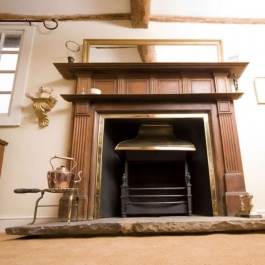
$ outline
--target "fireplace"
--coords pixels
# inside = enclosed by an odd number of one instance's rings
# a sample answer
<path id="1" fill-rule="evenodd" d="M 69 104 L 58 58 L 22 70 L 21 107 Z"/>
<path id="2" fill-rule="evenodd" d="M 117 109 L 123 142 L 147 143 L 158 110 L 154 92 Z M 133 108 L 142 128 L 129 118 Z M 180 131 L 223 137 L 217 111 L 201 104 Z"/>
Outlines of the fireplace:
<path id="1" fill-rule="evenodd" d="M 190 210 L 195 214 L 211 216 L 215 210 L 211 205 L 215 205 L 216 198 L 215 189 L 211 191 L 210 186 L 215 187 L 215 176 L 210 170 L 213 166 L 211 155 L 211 142 L 207 140 L 209 135 L 209 125 L 207 121 L 207 114 L 138 114 L 116 115 L 109 114 L 101 115 L 99 133 L 101 137 L 98 141 L 103 143 L 102 156 L 97 158 L 97 167 L 102 170 L 98 172 L 98 182 L 101 182 L 101 190 L 98 190 L 100 201 L 96 202 L 99 206 L 100 210 L 100 217 L 122 216 L 127 214 L 123 211 L 121 196 L 126 196 L 121 192 L 127 192 L 123 189 L 124 184 L 123 176 L 126 169 L 128 173 L 133 174 L 135 179 L 130 179 L 132 182 L 132 188 L 158 188 L 155 183 L 160 183 L 162 188 L 181 188 L 177 190 L 172 189 L 163 191 L 164 195 L 170 195 L 175 199 L 174 195 L 186 195 L 181 197 L 183 204 L 174 203 L 170 205 L 170 201 L 168 201 L 168 212 L 164 209 L 166 204 L 149 205 L 153 207 L 138 205 L 138 210 L 141 206 L 146 211 L 141 213 L 129 213 L 128 216 L 137 215 L 141 216 L 146 215 L 159 215 L 160 212 L 164 212 L 164 215 L 187 215 Z M 137 149 L 135 146 L 129 147 L 123 146 L 119 146 L 119 142 L 126 143 L 126 140 L 131 139 L 137 136 L 140 126 L 147 123 L 152 125 L 161 124 L 161 121 L 171 125 L 174 131 L 174 136 L 189 143 L 195 143 L 196 149 L 191 145 L 181 147 L 182 150 L 175 150 L 173 141 L 171 141 L 169 147 L 158 146 L 159 150 L 151 150 L 142 146 Z M 187 191 L 185 167 L 185 161 L 189 165 L 192 187 L 189 187 L 190 191 Z M 192 202 L 192 207 L 188 207 L 187 195 Z M 152 190 L 153 195 L 161 195 L 161 192 Z M 147 190 L 141 191 L 146 195 L 151 195 Z M 131 190 L 131 195 L 137 195 L 135 190 Z M 152 174 L 155 174 L 156 179 L 152 181 Z M 137 208 L 131 204 L 126 207 Z M 152 211 L 154 207 L 159 212 Z M 159 174 L 164 174 L 162 178 Z M 149 136 L 149 145 L 151 144 Z M 115 164 L 113 161 L 115 157 Z"/>
<path id="2" fill-rule="evenodd" d="M 175 137 L 172 124 L 145 123 L 139 125 L 139 130 L 137 136 L 130 140 L 126 140 L 119 143 L 115 148 L 118 153 L 124 169 L 122 177 L 121 193 L 121 213 L 122 217 L 132 216 L 183 215 L 192 215 L 192 209 L 191 178 L 189 168 L 190 152 L 194 152 L 196 149 L 192 143 Z"/>
<path id="3" fill-rule="evenodd" d="M 77 79 L 77 85 L 76 94 L 62 95 L 64 99 L 73 103 L 73 120 L 71 150 L 71 154 L 78 162 L 78 169 L 84 171 L 84 178 L 78 186 L 83 195 L 79 199 L 78 220 L 90 220 L 109 217 L 136 216 L 145 216 L 144 206 L 137 210 L 131 209 L 126 214 L 123 203 L 124 193 L 129 191 L 123 188 L 130 180 L 124 180 L 124 173 L 128 173 L 139 177 L 130 181 L 133 202 L 143 205 L 143 199 L 132 189 L 149 188 L 172 188 L 169 192 L 165 189 L 162 194 L 164 198 L 158 201 L 159 207 L 150 207 L 150 215 L 180 215 L 193 214 L 205 216 L 217 216 L 234 215 L 239 209 L 239 196 L 246 193 L 236 125 L 233 102 L 244 94 L 234 90 L 232 80 L 241 75 L 248 63 L 154 63 L 139 64 L 109 63 L 79 63 L 75 64 L 54 64 L 65 79 Z M 156 152 L 156 159 L 149 160 L 153 155 L 147 150 L 141 154 L 133 152 L 126 151 L 126 156 L 119 154 L 115 148 L 119 143 L 135 138 L 142 124 L 171 124 L 175 137 L 191 143 L 195 146 L 196 151 L 191 154 L 187 151 L 181 159 L 171 159 L 182 155 L 170 152 L 161 155 Z M 183 205 L 166 209 L 160 206 L 165 202 L 169 204 L 177 201 L 165 199 L 174 195 L 174 188 L 182 188 L 185 193 L 178 192 L 183 199 Z M 65 215 L 66 194 L 60 201 L 59 218 Z M 102 95 L 94 95 L 89 93 L 91 86 L 102 90 Z M 154 193 L 142 193 L 147 197 L 160 195 Z M 164 180 L 158 177 L 165 172 L 167 176 Z M 174 172 L 179 172 L 174 183 Z M 151 175 L 155 178 L 148 182 Z M 187 182 L 188 172 L 191 178 Z M 134 158 L 143 157 L 141 161 Z M 153 186 L 149 183 L 158 183 Z M 161 168 L 166 170 L 161 173 Z M 153 209 L 159 209 L 156 213 Z"/>

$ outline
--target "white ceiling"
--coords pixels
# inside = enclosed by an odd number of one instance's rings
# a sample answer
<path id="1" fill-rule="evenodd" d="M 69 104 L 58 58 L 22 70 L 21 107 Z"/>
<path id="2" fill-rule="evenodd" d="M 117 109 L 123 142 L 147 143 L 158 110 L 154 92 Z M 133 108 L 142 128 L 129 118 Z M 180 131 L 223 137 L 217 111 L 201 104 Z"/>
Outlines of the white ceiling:
<path id="1" fill-rule="evenodd" d="M 265 18 L 265 1 L 261 0 L 199 0 L 151 0 L 151 15 L 188 16 L 216 17 L 251 18 Z M 2 13 L 19 14 L 40 16 L 45 15 L 53 16 L 54 15 L 67 15 L 86 14 L 90 15 L 97 14 L 124 13 L 130 13 L 130 0 L 18 0 L 0 0 L 0 14 Z"/>

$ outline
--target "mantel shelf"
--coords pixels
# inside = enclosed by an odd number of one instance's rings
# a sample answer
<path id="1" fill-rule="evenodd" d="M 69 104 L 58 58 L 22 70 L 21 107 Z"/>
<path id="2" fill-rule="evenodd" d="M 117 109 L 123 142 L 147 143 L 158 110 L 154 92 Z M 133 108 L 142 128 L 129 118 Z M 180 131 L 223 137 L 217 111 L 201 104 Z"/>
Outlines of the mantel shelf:
<path id="1" fill-rule="evenodd" d="M 61 94 L 64 100 L 75 103 L 93 103 L 91 102 L 100 103 L 129 103 L 127 102 L 135 103 L 139 102 L 152 103 L 158 102 L 162 103 L 179 102 L 215 102 L 218 100 L 236 100 L 242 97 L 243 92 L 235 92 L 231 93 L 212 93 L 190 94 L 133 94 L 135 95 L 127 94 L 99 94 L 101 95 L 95 94 Z"/>
<path id="2" fill-rule="evenodd" d="M 219 62 L 217 63 L 54 63 L 54 65 L 65 80 L 72 80 L 76 79 L 80 76 L 89 76 L 110 75 L 115 76 L 123 75 L 142 74 L 147 75 L 154 76 L 162 74 L 174 74 L 178 73 L 180 74 L 184 73 L 191 74 L 205 73 L 209 74 L 220 73 L 226 73 L 228 77 L 232 77 L 235 73 L 238 79 L 244 71 L 248 64 L 247 62 Z"/>

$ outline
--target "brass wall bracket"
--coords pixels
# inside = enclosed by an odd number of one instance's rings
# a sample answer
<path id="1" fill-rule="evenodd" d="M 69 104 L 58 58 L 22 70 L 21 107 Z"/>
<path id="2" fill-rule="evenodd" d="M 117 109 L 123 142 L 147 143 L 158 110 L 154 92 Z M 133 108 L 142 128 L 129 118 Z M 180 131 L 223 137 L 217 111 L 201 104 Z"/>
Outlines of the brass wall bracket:
<path id="1" fill-rule="evenodd" d="M 47 114 L 55 105 L 57 101 L 56 97 L 52 95 L 52 93 L 53 89 L 49 87 L 42 87 L 38 90 L 41 92 L 37 96 L 33 94 L 29 93 L 26 94 L 27 97 L 31 99 L 34 103 L 33 104 L 33 108 L 39 121 L 39 125 L 42 127 L 45 127 L 49 125 L 49 120 Z"/>

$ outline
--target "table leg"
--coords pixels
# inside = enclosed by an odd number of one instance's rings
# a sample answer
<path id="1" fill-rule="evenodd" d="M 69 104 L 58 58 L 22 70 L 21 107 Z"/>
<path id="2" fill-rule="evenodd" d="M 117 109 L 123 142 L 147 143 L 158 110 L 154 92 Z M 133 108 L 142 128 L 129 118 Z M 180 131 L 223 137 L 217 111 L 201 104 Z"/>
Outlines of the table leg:
<path id="1" fill-rule="evenodd" d="M 32 222 L 27 225 L 29 225 L 34 224 L 36 219 L 37 214 L 37 210 L 39 201 L 43 198 L 45 192 L 43 189 L 41 192 L 41 195 L 37 200 L 35 204 L 34 217 Z"/>
<path id="2" fill-rule="evenodd" d="M 72 191 L 74 190 L 70 191 L 69 201 L 68 210 L 68 222 L 67 222 L 69 225 L 71 218 L 72 204 L 73 197 L 74 195 L 74 191 Z"/>

